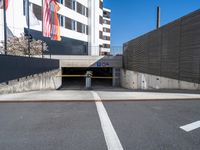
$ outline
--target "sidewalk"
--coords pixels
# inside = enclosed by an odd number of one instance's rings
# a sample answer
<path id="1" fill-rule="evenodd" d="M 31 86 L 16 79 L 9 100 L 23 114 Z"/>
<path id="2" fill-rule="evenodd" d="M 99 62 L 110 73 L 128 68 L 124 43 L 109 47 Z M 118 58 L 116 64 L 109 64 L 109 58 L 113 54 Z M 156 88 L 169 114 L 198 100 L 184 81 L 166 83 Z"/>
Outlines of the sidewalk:
<path id="1" fill-rule="evenodd" d="M 133 91 L 120 88 L 115 88 L 117 89 L 107 89 L 99 90 L 97 89 L 93 91 L 97 92 L 101 99 L 101 100 L 106 101 L 137 101 L 158 100 L 188 100 L 192 100 L 197 99 L 195 100 L 200 100 L 200 94 L 196 93 L 181 93 L 181 90 L 179 93 L 171 92 L 167 92 L 159 91 L 161 92 L 145 91 Z M 91 92 L 92 91 L 82 90 L 60 90 L 56 91 L 54 90 L 51 90 L 47 91 L 37 91 L 21 93 L 11 94 L 0 95 L 0 102 L 47 102 L 52 101 L 50 102 L 64 101 L 62 102 L 69 101 L 94 101 L 94 98 Z"/>

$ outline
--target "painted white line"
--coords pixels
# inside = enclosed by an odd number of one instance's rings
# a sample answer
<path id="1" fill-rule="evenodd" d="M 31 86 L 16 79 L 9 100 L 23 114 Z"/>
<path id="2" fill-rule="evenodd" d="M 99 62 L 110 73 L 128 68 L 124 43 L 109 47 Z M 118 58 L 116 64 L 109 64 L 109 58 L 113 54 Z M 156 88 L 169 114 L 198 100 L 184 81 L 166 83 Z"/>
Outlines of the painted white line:
<path id="1" fill-rule="evenodd" d="M 119 139 L 115 131 L 110 119 L 104 106 L 102 102 L 101 103 L 101 99 L 97 93 L 93 91 L 91 91 L 91 92 L 93 96 L 96 101 L 95 103 L 96 105 L 98 114 L 100 119 L 101 125 L 104 135 L 105 140 L 107 145 L 108 150 L 123 150 L 123 148 Z"/>
<path id="2" fill-rule="evenodd" d="M 200 128 L 200 121 L 197 121 L 192 123 L 179 127 L 182 129 L 187 132 L 189 132 L 198 128 Z"/>

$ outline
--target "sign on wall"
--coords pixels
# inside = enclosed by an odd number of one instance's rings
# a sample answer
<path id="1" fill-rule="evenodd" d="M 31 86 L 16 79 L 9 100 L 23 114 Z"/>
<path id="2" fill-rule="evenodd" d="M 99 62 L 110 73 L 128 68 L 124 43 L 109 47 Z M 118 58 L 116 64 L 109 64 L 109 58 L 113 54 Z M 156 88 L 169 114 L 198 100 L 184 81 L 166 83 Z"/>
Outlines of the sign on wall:
<path id="1" fill-rule="evenodd" d="M 97 62 L 96 65 L 98 67 L 109 67 L 110 66 L 109 62 Z"/>

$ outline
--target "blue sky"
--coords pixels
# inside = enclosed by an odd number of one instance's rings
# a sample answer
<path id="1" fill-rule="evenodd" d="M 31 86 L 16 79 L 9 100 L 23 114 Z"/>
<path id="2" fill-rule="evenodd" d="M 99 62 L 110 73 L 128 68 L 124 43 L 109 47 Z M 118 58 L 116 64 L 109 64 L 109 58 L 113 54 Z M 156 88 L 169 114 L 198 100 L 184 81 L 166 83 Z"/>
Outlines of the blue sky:
<path id="1" fill-rule="evenodd" d="M 155 29 L 156 23 L 156 7 L 159 5 L 161 8 L 161 25 L 164 25 L 174 20 L 191 12 L 195 10 L 200 9 L 200 0 L 104 0 L 104 7 L 108 7 L 112 10 L 111 17 L 112 21 L 111 22 L 112 28 L 111 32 L 112 36 L 111 42 L 111 46 L 122 46 L 123 43 L 128 41 L 141 35 L 154 29 Z"/>

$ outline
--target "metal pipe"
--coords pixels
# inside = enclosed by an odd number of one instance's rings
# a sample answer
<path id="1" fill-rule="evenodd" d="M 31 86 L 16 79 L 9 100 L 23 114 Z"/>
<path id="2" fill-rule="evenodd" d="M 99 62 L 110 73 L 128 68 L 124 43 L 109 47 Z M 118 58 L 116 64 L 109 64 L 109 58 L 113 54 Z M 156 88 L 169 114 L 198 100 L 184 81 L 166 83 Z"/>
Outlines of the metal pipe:
<path id="1" fill-rule="evenodd" d="M 156 29 L 159 29 L 160 27 L 160 7 L 158 5 L 157 10 L 157 22 Z"/>

